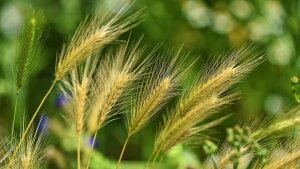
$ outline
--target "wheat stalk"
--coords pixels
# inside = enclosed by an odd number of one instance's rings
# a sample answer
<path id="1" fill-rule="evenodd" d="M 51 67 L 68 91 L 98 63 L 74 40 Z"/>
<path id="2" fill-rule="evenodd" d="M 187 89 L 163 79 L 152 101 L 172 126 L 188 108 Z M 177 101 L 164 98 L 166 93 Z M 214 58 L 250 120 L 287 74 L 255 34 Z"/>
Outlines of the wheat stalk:
<path id="1" fill-rule="evenodd" d="M 149 123 L 157 111 L 158 110 L 163 106 L 168 99 L 168 96 L 172 96 L 172 93 L 169 93 L 172 86 L 173 85 L 171 80 L 169 77 L 164 77 L 158 82 L 157 86 L 153 87 L 150 91 L 143 93 L 144 98 L 138 99 L 137 100 L 137 104 L 132 112 L 132 117 L 129 117 L 130 121 L 128 125 L 128 135 L 130 136 L 137 132 L 141 129 L 148 123 Z"/>
<path id="2" fill-rule="evenodd" d="M 155 158 L 160 153 L 164 153 L 175 145 L 190 140 L 194 135 L 200 131 L 203 131 L 202 125 L 209 125 L 210 128 L 218 123 L 215 123 L 211 125 L 207 124 L 197 125 L 207 119 L 213 114 L 222 106 L 230 103 L 237 98 L 237 94 L 235 92 L 227 93 L 231 86 L 235 84 L 248 74 L 254 67 L 261 63 L 263 59 L 261 57 L 257 58 L 257 55 L 249 58 L 244 58 L 249 54 L 250 50 L 248 48 L 244 48 L 232 53 L 230 56 L 223 60 L 216 62 L 211 68 L 205 67 L 203 72 L 199 81 L 194 84 L 180 99 L 179 102 L 174 109 L 172 109 L 167 118 L 164 119 L 163 124 L 156 138 L 153 154 Z M 153 163 L 155 161 L 154 157 Z"/>
<path id="3" fill-rule="evenodd" d="M 62 51 L 59 56 L 57 60 L 55 72 L 55 78 L 52 84 L 34 113 L 30 121 L 14 151 L 9 163 L 8 168 L 10 167 L 18 151 L 28 132 L 30 127 L 43 104 L 57 82 L 70 71 L 76 67 L 79 64 L 86 60 L 90 56 L 95 53 L 106 44 L 110 43 L 118 37 L 122 33 L 130 29 L 137 24 L 137 19 L 141 13 L 138 12 L 132 15 L 126 16 L 125 12 L 126 12 L 129 7 L 129 3 L 120 3 L 121 8 L 118 13 L 114 15 L 110 12 L 104 9 L 99 9 L 100 13 L 96 13 L 89 18 L 85 19 L 80 25 L 75 33 L 68 46 L 63 47 Z"/>
<path id="4" fill-rule="evenodd" d="M 295 162 L 300 159 L 300 151 L 296 151 L 288 154 L 286 154 L 275 160 L 274 160 L 266 165 L 266 166 L 262 168 L 266 169 L 280 169 L 286 167 L 287 167 L 293 163 L 294 162 Z"/>
<path id="5" fill-rule="evenodd" d="M 285 145 L 280 145 L 272 151 L 271 155 L 268 157 L 268 161 L 263 165 L 258 165 L 257 168 L 267 169 L 271 169 L 290 168 L 298 168 L 300 156 L 299 145 L 299 136 L 295 136 L 297 137 L 288 140 L 283 144 Z"/>
<path id="6" fill-rule="evenodd" d="M 125 14 L 131 4 L 122 1 L 119 5 L 120 5 L 120 9 L 118 10 L 117 14 L 113 14 L 105 9 L 100 9 L 95 13 L 91 16 L 86 18 L 80 25 L 76 31 L 73 37 L 67 46 L 65 45 L 63 49 L 58 58 L 55 73 L 55 79 L 57 80 L 61 79 L 64 75 L 75 67 L 81 62 L 83 61 L 92 54 L 94 54 L 98 52 L 100 48 L 116 39 L 120 35 L 135 26 L 140 15 L 140 12 L 137 12 L 131 15 L 127 16 Z"/>
<path id="7" fill-rule="evenodd" d="M 68 101 L 70 102 L 68 106 L 68 115 L 71 115 L 65 119 L 71 119 L 71 123 L 75 125 L 77 138 L 77 156 L 78 168 L 82 167 L 81 166 L 80 151 L 81 153 L 81 137 L 84 127 L 84 122 L 87 115 L 87 111 L 89 104 L 88 98 L 90 93 L 90 88 L 93 81 L 93 73 L 95 72 L 96 66 L 98 62 L 98 56 L 94 56 L 87 59 L 86 63 L 78 68 L 79 69 L 72 70 L 70 76 L 66 76 L 62 81 L 61 91 Z"/>
<path id="8" fill-rule="evenodd" d="M 100 128 L 107 123 L 108 120 L 119 112 L 112 109 L 117 106 L 118 100 L 121 103 L 123 93 L 128 90 L 131 90 L 131 86 L 134 81 L 140 77 L 143 71 L 147 66 L 149 60 L 147 56 L 141 63 L 137 64 L 139 59 L 143 53 L 145 49 L 139 49 L 138 46 L 141 38 L 137 43 L 131 46 L 127 43 L 120 46 L 115 53 L 110 53 L 100 64 L 100 68 L 97 73 L 96 77 L 96 81 L 92 87 L 93 91 L 93 95 L 91 98 L 91 106 L 89 115 L 87 121 L 88 126 L 87 127 L 90 134 L 94 133 L 94 139 L 92 145 L 94 144 L 97 135 Z M 89 167 L 90 156 L 88 159 L 87 168 Z"/>
<path id="9" fill-rule="evenodd" d="M 181 47 L 174 55 L 172 60 L 170 64 L 166 63 L 165 64 L 161 61 L 157 60 L 153 71 L 149 78 L 148 75 L 146 80 L 145 85 L 135 100 L 135 104 L 133 105 L 133 109 L 127 118 L 128 120 L 127 125 L 128 123 L 128 136 L 132 135 L 140 130 L 151 121 L 157 111 L 161 109 L 167 102 L 171 98 L 176 95 L 176 88 L 178 87 L 179 83 L 188 72 L 193 63 L 184 64 L 185 57 L 180 58 L 180 55 Z"/>
<path id="10" fill-rule="evenodd" d="M 281 136 L 286 134 L 289 132 L 285 132 L 300 125 L 300 118 L 299 116 L 300 108 L 299 106 L 295 106 L 288 111 L 279 115 L 279 117 L 271 119 L 267 119 L 265 124 L 260 128 L 256 130 L 256 131 L 252 133 L 252 137 L 256 138 L 256 139 L 260 140 L 266 137 L 275 133 L 280 134 L 276 136 Z"/>
<path id="11" fill-rule="evenodd" d="M 154 61 L 156 64 L 152 73 L 146 76 L 147 80 L 144 82 L 144 86 L 140 91 L 137 97 L 133 106 L 132 110 L 127 117 L 127 133 L 128 135 L 124 144 L 117 164 L 118 169 L 127 144 L 131 136 L 140 130 L 145 126 L 153 119 L 155 115 L 167 102 L 171 98 L 176 95 L 176 89 L 178 86 L 180 81 L 187 73 L 192 64 L 184 64 L 185 57 L 180 57 L 181 47 L 176 53 L 172 54 L 173 58 L 170 64 L 165 63 L 159 60 Z M 185 70 L 182 70 L 184 66 Z"/>
<path id="12" fill-rule="evenodd" d="M 133 81 L 137 79 L 141 74 L 146 66 L 147 59 L 138 66 L 137 67 L 137 62 L 144 50 L 137 48 L 139 41 L 138 43 L 129 48 L 128 47 L 128 43 L 120 46 L 114 54 L 109 54 L 100 64 L 100 68 L 97 73 L 96 77 L 96 81 L 92 87 L 93 91 L 93 95 L 91 99 L 91 107 L 88 119 L 88 129 L 89 133 L 94 133 L 99 129 L 105 124 L 106 120 L 115 115 L 116 113 L 113 108 L 122 95 L 125 90 L 129 89 Z"/>

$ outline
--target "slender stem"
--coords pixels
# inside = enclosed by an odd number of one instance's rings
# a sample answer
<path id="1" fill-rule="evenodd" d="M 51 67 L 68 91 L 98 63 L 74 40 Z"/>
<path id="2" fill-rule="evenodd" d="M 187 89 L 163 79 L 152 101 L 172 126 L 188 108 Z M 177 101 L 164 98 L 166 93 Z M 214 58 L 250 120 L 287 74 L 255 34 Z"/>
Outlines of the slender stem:
<path id="1" fill-rule="evenodd" d="M 116 168 L 117 169 L 119 169 L 122 158 L 126 148 L 128 142 L 131 135 L 128 135 L 125 142 L 124 143 L 121 153 L 119 157 L 118 162 Z"/>
<path id="2" fill-rule="evenodd" d="M 14 111 L 12 125 L 11 136 L 13 136 L 15 123 L 15 119 L 17 111 L 17 107 L 19 94 L 19 91 L 17 91 L 16 96 L 14 108 Z"/>
<path id="3" fill-rule="evenodd" d="M 10 168 L 18 151 L 26 136 L 37 115 L 40 109 L 44 103 L 46 99 L 49 95 L 54 87 L 57 81 L 58 80 L 54 80 L 52 84 L 47 92 L 40 103 L 33 115 L 29 123 L 21 137 L 20 141 L 18 143 L 15 150 L 14 150 L 12 155 L 10 159 L 9 158 L 9 162 L 8 164 L 7 169 Z"/>
<path id="4" fill-rule="evenodd" d="M 155 162 L 159 154 L 159 150 L 155 155 L 151 165 L 150 169 L 154 168 Z"/>
<path id="5" fill-rule="evenodd" d="M 95 142 L 98 132 L 98 130 L 94 135 L 93 141 L 91 147 L 88 158 L 88 160 L 86 168 L 87 169 L 89 168 L 90 160 L 91 160 L 92 152 Z"/>
<path id="6" fill-rule="evenodd" d="M 80 156 L 81 150 L 81 137 L 79 134 L 78 138 L 77 149 L 77 163 L 78 167 L 76 168 L 80 169 L 81 167 L 81 160 Z"/>

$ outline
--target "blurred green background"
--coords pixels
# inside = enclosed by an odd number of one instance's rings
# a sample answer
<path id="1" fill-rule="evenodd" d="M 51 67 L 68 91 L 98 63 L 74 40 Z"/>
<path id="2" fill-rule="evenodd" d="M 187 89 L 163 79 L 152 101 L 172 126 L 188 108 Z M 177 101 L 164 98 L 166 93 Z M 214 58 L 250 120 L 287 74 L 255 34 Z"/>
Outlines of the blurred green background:
<path id="1" fill-rule="evenodd" d="M 273 0 L 158 0 L 136 0 L 130 10 L 135 11 L 143 9 L 144 15 L 141 24 L 120 38 L 126 40 L 130 35 L 132 40 L 144 35 L 142 43 L 150 50 L 158 44 L 162 44 L 159 51 L 177 48 L 183 44 L 185 51 L 189 51 L 191 55 L 198 59 L 194 69 L 194 75 L 198 72 L 208 59 L 216 55 L 220 55 L 249 43 L 257 45 L 257 51 L 263 53 L 268 59 L 254 71 L 238 87 L 241 91 L 241 98 L 221 112 L 224 114 L 229 113 L 235 114 L 216 129 L 215 138 L 224 138 L 225 128 L 240 122 L 271 114 L 276 114 L 295 102 L 291 91 L 290 78 L 295 75 L 299 75 L 300 69 L 299 45 L 300 41 L 300 1 L 294 0 L 287 1 Z M 36 66 L 34 74 L 26 86 L 26 92 L 23 92 L 19 106 L 18 122 L 22 121 L 24 111 L 29 118 L 54 78 L 55 59 L 62 46 L 73 34 L 80 21 L 90 12 L 100 6 L 114 10 L 114 0 L 0 0 L 0 136 L 8 135 L 12 117 L 15 95 L 12 68 L 13 60 L 16 55 L 17 42 L 25 14 L 30 6 L 34 8 L 43 10 L 48 24 L 49 31 L 47 40 L 39 58 L 35 60 Z M 51 94 L 41 112 L 49 118 L 49 145 L 51 145 L 48 156 L 51 168 L 60 168 L 58 163 L 53 156 L 61 155 L 66 160 L 64 165 L 75 164 L 75 149 L 72 145 L 62 118 L 62 110 L 56 103 L 59 96 L 58 89 Z M 100 159 L 101 154 L 110 159 L 117 159 L 127 133 L 122 118 L 111 123 L 102 129 L 97 139 L 97 151 Z M 155 133 L 158 123 L 155 122 L 134 137 L 130 142 L 125 153 L 124 160 L 133 161 L 146 160 L 151 152 Z M 201 157 L 201 148 L 200 146 L 191 153 L 189 149 L 180 147 L 173 152 L 178 154 L 182 162 L 184 158 L 192 159 L 195 155 Z M 156 121 L 162 120 L 158 117 Z"/>

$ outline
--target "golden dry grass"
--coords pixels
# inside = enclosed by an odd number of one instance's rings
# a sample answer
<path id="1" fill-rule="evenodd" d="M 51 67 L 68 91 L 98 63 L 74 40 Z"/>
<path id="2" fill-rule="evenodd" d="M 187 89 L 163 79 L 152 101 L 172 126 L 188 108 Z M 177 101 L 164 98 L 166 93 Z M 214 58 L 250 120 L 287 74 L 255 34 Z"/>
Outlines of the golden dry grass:
<path id="1" fill-rule="evenodd" d="M 219 59 L 212 65 L 205 66 L 199 80 L 192 85 L 192 87 L 187 90 L 179 100 L 176 106 L 168 114 L 168 115 L 163 122 L 156 139 L 153 154 L 153 156 L 157 156 L 160 153 L 164 153 L 177 144 L 187 142 L 197 136 L 197 133 L 204 131 L 209 128 L 212 127 L 221 122 L 222 120 L 203 123 L 206 120 L 219 110 L 223 106 L 232 103 L 232 101 L 238 98 L 237 92 L 229 92 L 230 88 L 244 77 L 256 66 L 263 61 L 262 57 L 258 57 L 255 55 L 248 58 L 246 57 L 251 50 L 246 47 L 232 53 L 224 59 Z"/>
<path id="2" fill-rule="evenodd" d="M 119 4 L 119 9 L 116 15 L 106 9 L 100 9 L 96 12 L 90 16 L 85 19 L 79 26 L 76 31 L 69 43 L 69 44 L 64 46 L 58 58 L 55 73 L 55 80 L 59 80 L 68 72 L 76 67 L 80 63 L 90 56 L 96 53 L 105 45 L 113 41 L 121 34 L 127 31 L 133 27 L 138 23 L 138 19 L 140 15 L 140 12 L 137 12 L 128 16 L 127 16 L 126 12 L 130 5 L 130 4 L 123 1 Z"/>

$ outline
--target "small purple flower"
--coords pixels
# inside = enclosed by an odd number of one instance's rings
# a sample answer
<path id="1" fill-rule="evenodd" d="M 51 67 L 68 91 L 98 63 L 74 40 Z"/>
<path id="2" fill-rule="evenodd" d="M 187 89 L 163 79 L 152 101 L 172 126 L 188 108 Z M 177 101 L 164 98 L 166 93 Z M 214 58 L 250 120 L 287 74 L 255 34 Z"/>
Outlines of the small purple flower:
<path id="1" fill-rule="evenodd" d="M 94 139 L 94 136 L 89 136 L 87 140 L 87 144 L 90 149 L 95 148 L 99 145 L 97 143 L 96 140 L 95 138 L 95 142 Z M 94 142 L 93 144 L 93 140 Z"/>
<path id="2" fill-rule="evenodd" d="M 68 103 L 68 101 L 67 97 L 63 94 L 60 94 L 56 96 L 55 101 L 55 106 L 59 108 L 63 107 L 64 106 Z"/>

